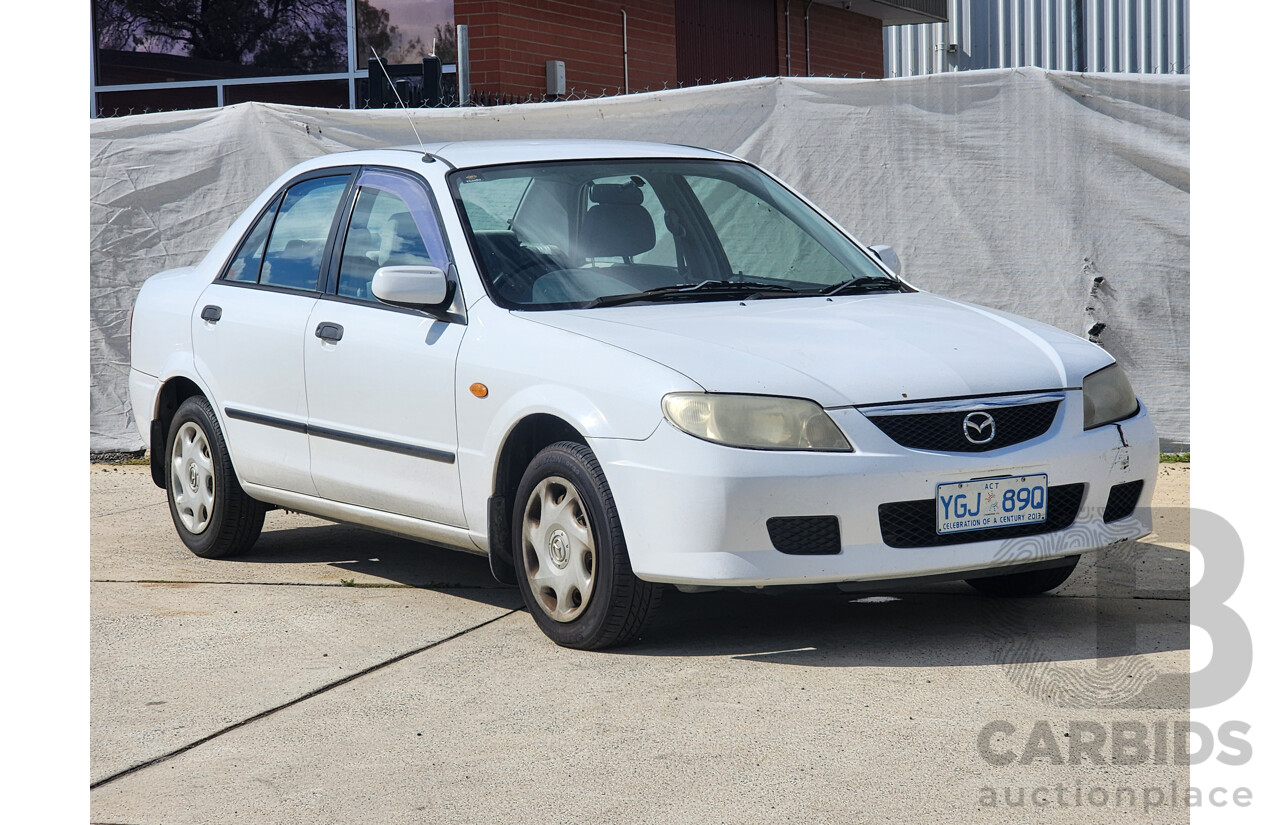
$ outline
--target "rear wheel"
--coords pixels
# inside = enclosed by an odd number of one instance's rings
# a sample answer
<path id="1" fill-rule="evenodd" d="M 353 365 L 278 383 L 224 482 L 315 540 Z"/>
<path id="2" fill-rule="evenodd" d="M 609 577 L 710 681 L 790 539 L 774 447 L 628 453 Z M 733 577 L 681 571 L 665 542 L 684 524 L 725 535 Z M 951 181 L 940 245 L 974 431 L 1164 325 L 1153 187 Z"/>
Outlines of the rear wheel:
<path id="1" fill-rule="evenodd" d="M 512 535 L 517 579 L 526 604 L 539 628 L 558 645 L 579 649 L 599 649 L 635 640 L 659 603 L 661 586 L 637 579 L 632 572 L 614 501 L 600 465 L 589 448 L 574 442 L 558 442 L 542 450 L 527 467 L 515 498 Z"/>
<path id="2" fill-rule="evenodd" d="M 969 585 L 981 593 L 990 596 L 1012 597 L 1038 595 L 1061 585 L 1071 576 L 1079 560 L 1079 556 L 1069 557 L 1069 563 L 1059 567 L 965 580 Z"/>
<path id="3" fill-rule="evenodd" d="M 165 457 L 152 460 L 167 460 L 166 487 L 172 519 L 182 541 L 195 555 L 206 558 L 221 558 L 245 552 L 256 542 L 262 527 L 266 509 L 264 505 L 245 494 L 238 483 L 222 433 L 210 404 L 204 397 L 193 396 L 182 403 L 176 412 L 169 431 Z"/>

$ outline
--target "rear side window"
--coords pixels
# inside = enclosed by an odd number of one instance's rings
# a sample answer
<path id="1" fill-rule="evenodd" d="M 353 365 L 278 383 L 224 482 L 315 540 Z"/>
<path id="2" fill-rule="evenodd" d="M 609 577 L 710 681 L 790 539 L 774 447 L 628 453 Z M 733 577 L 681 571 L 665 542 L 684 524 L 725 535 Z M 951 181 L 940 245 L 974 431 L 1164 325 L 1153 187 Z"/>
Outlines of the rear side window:
<path id="1" fill-rule="evenodd" d="M 306 180 L 291 187 L 281 203 L 267 242 L 259 280 L 261 284 L 311 291 L 317 288 L 324 249 L 348 180 L 347 175 Z"/>
<path id="2" fill-rule="evenodd" d="M 273 223 L 279 202 L 278 197 L 262 215 L 251 230 L 228 268 L 225 276 L 226 280 L 255 283 L 258 281 L 261 268 L 263 252 Z"/>

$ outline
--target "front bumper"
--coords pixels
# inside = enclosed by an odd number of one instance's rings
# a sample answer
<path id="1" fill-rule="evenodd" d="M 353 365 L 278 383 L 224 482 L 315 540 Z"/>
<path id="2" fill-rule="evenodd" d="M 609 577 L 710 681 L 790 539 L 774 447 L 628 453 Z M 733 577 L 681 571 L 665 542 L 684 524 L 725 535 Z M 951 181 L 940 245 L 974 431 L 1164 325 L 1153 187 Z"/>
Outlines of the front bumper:
<path id="1" fill-rule="evenodd" d="M 636 575 L 648 581 L 690 585 L 755 586 L 885 580 L 940 575 L 1048 560 L 1095 550 L 1121 540 L 1139 538 L 1151 532 L 1150 503 L 1158 461 L 1158 440 L 1144 406 L 1134 418 L 1084 432 L 1081 392 L 1069 390 L 1049 431 L 1031 441 L 983 453 L 940 453 L 901 448 L 854 408 L 829 411 L 856 449 L 852 454 L 757 451 L 731 448 L 700 441 L 664 423 L 647 440 L 591 439 L 611 487 Z M 1047 473 L 1050 486 L 1082 484 L 1085 488 L 1076 519 L 1063 529 L 1023 538 L 1008 538 L 929 547 L 895 548 L 886 545 L 880 530 L 879 504 L 933 499 L 937 484 L 995 476 Z M 836 516 L 841 530 L 838 555 L 787 555 L 774 548 L 766 526 L 769 518 L 792 516 Z M 1134 514 L 1107 523 L 1102 519 L 1112 486 L 1138 480 L 1145 482 Z"/>

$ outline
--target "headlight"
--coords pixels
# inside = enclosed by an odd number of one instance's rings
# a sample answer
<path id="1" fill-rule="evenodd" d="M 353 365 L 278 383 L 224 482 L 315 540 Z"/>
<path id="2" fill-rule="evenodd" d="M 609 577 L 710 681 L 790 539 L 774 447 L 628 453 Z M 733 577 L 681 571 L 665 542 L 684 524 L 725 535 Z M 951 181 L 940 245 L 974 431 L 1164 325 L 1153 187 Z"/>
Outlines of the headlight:
<path id="1" fill-rule="evenodd" d="M 1086 430 L 1128 418 L 1138 411 L 1138 403 L 1131 386 L 1125 374 L 1118 364 L 1113 364 L 1085 377 L 1082 384 L 1084 407 L 1084 426 Z"/>
<path id="2" fill-rule="evenodd" d="M 780 397 L 697 393 L 671 393 L 662 398 L 663 414 L 673 426 L 700 439 L 735 447 L 772 450 L 802 450 L 851 452 L 852 448 L 837 426 L 819 405 L 809 400 Z"/>

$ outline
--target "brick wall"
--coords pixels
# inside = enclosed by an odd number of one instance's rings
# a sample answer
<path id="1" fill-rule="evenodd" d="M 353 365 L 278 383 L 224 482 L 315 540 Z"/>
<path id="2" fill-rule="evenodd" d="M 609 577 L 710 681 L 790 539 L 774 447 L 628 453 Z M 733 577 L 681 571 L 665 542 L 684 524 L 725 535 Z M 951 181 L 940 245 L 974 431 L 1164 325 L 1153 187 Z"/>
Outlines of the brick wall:
<path id="1" fill-rule="evenodd" d="M 566 87 L 577 95 L 616 94 L 624 84 L 621 10 L 627 11 L 630 88 L 636 90 L 677 85 L 676 0 L 454 0 L 455 22 L 468 25 L 471 51 L 471 86 L 477 92 L 541 99 L 545 92 L 545 61 L 564 60 L 566 67 Z M 816 3 L 810 7 L 810 56 L 813 75 L 883 77 L 883 51 L 880 21 Z M 791 75 L 805 76 L 804 0 L 791 0 Z M 785 12 L 787 0 L 777 0 L 777 74 L 786 75 Z"/>
<path id="2" fill-rule="evenodd" d="M 676 85 L 676 64 L 674 0 L 628 0 L 624 2 L 585 2 L 569 0 L 455 0 L 455 21 L 468 26 L 471 51 L 471 85 L 477 91 L 541 98 L 545 92 L 545 61 L 564 60 L 566 67 L 566 86 L 579 94 L 618 93 L 624 82 L 621 10 L 626 9 L 630 83 L 632 90 Z"/>
<path id="3" fill-rule="evenodd" d="M 814 3 L 809 9 L 810 61 L 813 76 L 838 76 L 881 78 L 884 74 L 882 23 L 877 19 Z M 806 76 L 805 28 L 804 15 L 805 0 L 790 0 L 791 52 L 791 76 Z M 787 76 L 786 45 L 786 18 L 787 0 L 777 0 L 779 54 L 777 74 Z"/>

